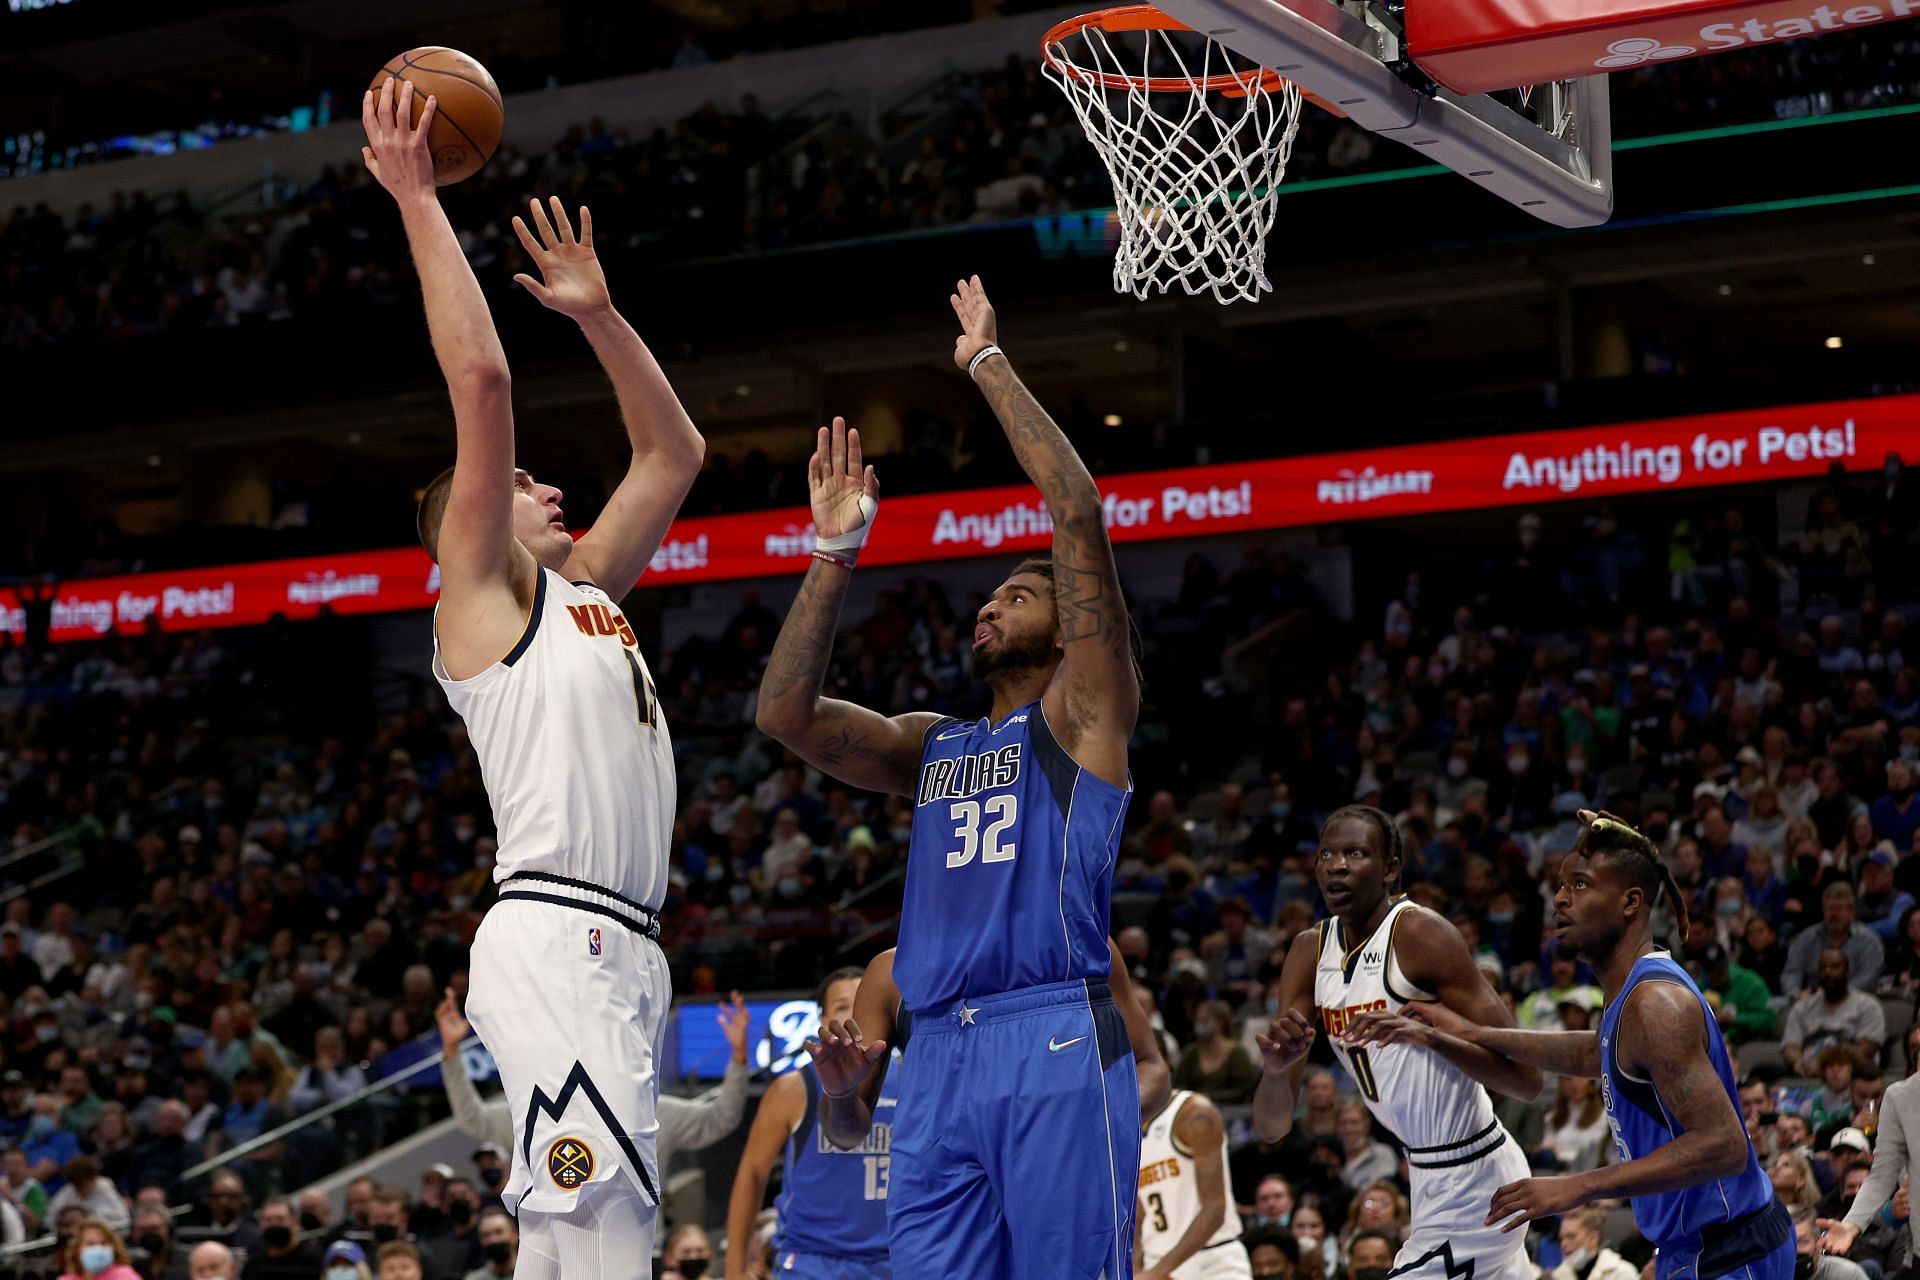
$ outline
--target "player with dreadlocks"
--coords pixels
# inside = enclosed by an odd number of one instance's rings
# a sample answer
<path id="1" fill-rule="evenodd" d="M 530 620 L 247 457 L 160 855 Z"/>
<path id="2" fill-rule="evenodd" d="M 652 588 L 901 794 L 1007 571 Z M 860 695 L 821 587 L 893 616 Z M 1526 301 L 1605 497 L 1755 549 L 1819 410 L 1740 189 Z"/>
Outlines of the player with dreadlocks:
<path id="1" fill-rule="evenodd" d="M 1654 940 L 1653 911 L 1663 892 L 1686 930 L 1686 903 L 1652 842 L 1612 814 L 1580 811 L 1585 830 L 1563 863 L 1553 903 L 1555 933 L 1593 969 L 1607 997 L 1599 1031 L 1537 1032 L 1475 1024 L 1429 1006 L 1418 1006 L 1413 1017 L 1373 1017 L 1354 1030 L 1354 1042 L 1372 1045 L 1461 1041 L 1560 1074 L 1598 1077 L 1620 1162 L 1583 1173 L 1518 1180 L 1495 1193 L 1484 1221 L 1511 1233 L 1531 1220 L 1554 1217 L 1600 1199 L 1629 1199 L 1640 1231 L 1657 1245 L 1657 1280 L 1787 1280 L 1795 1270 L 1794 1226 L 1753 1153 L 1741 1116 L 1732 1061 L 1712 1011 L 1685 970 Z"/>
<path id="2" fill-rule="evenodd" d="M 1402 867 L 1401 839 L 1392 818 L 1377 808 L 1356 805 L 1335 810 L 1322 829 L 1315 876 L 1332 919 L 1294 938 L 1282 970 L 1282 1011 L 1259 1041 L 1265 1067 L 1254 1101 L 1254 1121 L 1263 1141 L 1278 1142 L 1291 1128 L 1300 1075 L 1316 1034 L 1315 1015 L 1344 1057 L 1370 1112 L 1406 1144 L 1410 1170 L 1414 1229 L 1396 1259 L 1394 1274 L 1424 1280 L 1531 1280 L 1523 1240 L 1484 1225 L 1485 1205 L 1495 1188 L 1526 1174 L 1526 1155 L 1495 1118 L 1487 1088 L 1531 1099 L 1542 1087 L 1538 1069 L 1454 1038 L 1369 1045 L 1349 1039 L 1355 1020 L 1369 1013 L 1394 1013 L 1417 1001 L 1436 1002 L 1464 1020 L 1511 1027 L 1512 1018 L 1474 962 L 1462 936 L 1445 918 L 1396 894 Z"/>

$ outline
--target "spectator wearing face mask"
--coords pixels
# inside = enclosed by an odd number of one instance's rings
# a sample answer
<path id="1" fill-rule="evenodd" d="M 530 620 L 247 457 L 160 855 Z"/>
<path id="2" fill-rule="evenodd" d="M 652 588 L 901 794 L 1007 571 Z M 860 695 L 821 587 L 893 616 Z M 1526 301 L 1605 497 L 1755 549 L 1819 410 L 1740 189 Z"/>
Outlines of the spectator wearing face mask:
<path id="1" fill-rule="evenodd" d="M 33 1175 L 51 1192 L 57 1191 L 63 1182 L 61 1170 L 81 1151 L 76 1135 L 61 1128 L 59 1124 L 63 1103 L 59 1095 L 47 1093 L 36 1096 L 33 1102 L 33 1111 L 22 1147 Z"/>
<path id="2" fill-rule="evenodd" d="M 323 1261 L 324 1270 L 321 1274 L 322 1280 L 372 1280 L 372 1274 L 364 1251 L 360 1245 L 351 1241 L 341 1240 L 334 1243 L 326 1250 Z"/>
<path id="3" fill-rule="evenodd" d="M 189 1274 L 187 1256 L 176 1249 L 172 1231 L 172 1219 L 164 1208 L 150 1205 L 137 1208 L 133 1213 L 130 1244 L 140 1255 L 139 1269 L 148 1280 L 186 1280 Z"/>
<path id="4" fill-rule="evenodd" d="M 486 1262 L 466 1272 L 462 1280 L 509 1280 L 516 1266 L 519 1237 L 515 1220 L 504 1208 L 496 1206 L 482 1210 L 476 1235 Z"/>
<path id="5" fill-rule="evenodd" d="M 1181 1056 L 1174 1072 L 1174 1087 L 1202 1093 L 1217 1105 L 1233 1105 L 1250 1101 L 1260 1078 L 1260 1069 L 1232 1033 L 1232 1016 L 1227 1004 L 1213 999 L 1203 1003 L 1197 1011 L 1194 1023 L 1195 1040 Z"/>
<path id="6" fill-rule="evenodd" d="M 423 1268 L 434 1277 L 462 1275 L 481 1264 L 485 1258 L 477 1237 L 477 1220 L 480 1206 L 479 1197 L 469 1179 L 455 1176 L 446 1182 L 442 1205 L 443 1223 L 434 1231 L 423 1234 L 417 1242 L 421 1254 Z"/>
<path id="7" fill-rule="evenodd" d="M 661 1280 L 698 1280 L 707 1275 L 712 1262 L 712 1247 L 706 1231 L 698 1225 L 689 1223 L 678 1227 L 668 1236 L 663 1255 L 664 1269 Z"/>
<path id="8" fill-rule="evenodd" d="M 257 1219 L 264 1248 L 256 1255 L 249 1256 L 246 1266 L 247 1280 L 310 1280 L 323 1264 L 318 1249 L 299 1240 L 293 1205 L 285 1198 L 277 1197 L 264 1203 L 258 1212 Z"/>
<path id="9" fill-rule="evenodd" d="M 139 1273 L 132 1267 L 130 1254 L 114 1228 L 98 1218 L 86 1218 L 81 1222 L 61 1254 L 62 1273 L 59 1280 L 141 1280 Z"/>
<path id="10" fill-rule="evenodd" d="M 1346 1280 L 1386 1280 L 1393 1266 L 1398 1244 L 1387 1233 L 1375 1231 L 1362 1231 L 1353 1237 L 1348 1250 Z"/>
<path id="11" fill-rule="evenodd" d="M 1639 1270 L 1613 1250 L 1602 1245 L 1607 1213 L 1603 1208 L 1587 1206 L 1561 1217 L 1558 1238 L 1562 1254 L 1562 1263 L 1545 1274 L 1544 1280 L 1638 1280 Z"/>

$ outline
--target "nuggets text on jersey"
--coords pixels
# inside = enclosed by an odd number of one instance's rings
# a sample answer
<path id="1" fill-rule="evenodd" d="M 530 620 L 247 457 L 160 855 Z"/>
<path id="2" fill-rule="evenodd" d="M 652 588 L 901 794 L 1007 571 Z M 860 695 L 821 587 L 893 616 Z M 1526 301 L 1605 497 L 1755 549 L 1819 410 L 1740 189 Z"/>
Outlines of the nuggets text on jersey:
<path id="1" fill-rule="evenodd" d="M 1180 1160 L 1171 1158 L 1153 1162 L 1142 1167 L 1140 1178 L 1141 1188 L 1170 1179 L 1179 1178 L 1182 1173 Z"/>
<path id="2" fill-rule="evenodd" d="M 618 637 L 624 647 L 638 648 L 637 638 L 628 621 L 618 609 L 604 604 L 592 603 L 583 605 L 566 605 L 567 612 L 582 635 Z"/>
<path id="3" fill-rule="evenodd" d="M 1321 1009 L 1322 1020 L 1328 1035 L 1332 1037 L 1342 1036 L 1355 1018 L 1362 1013 L 1376 1011 L 1387 1011 L 1389 1007 L 1387 999 L 1382 998 L 1336 1009 Z"/>

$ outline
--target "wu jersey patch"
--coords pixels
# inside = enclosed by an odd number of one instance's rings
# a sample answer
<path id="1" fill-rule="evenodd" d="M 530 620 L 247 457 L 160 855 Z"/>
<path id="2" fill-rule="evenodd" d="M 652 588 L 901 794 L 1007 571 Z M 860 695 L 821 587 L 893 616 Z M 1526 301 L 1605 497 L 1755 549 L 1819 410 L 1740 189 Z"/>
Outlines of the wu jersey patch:
<path id="1" fill-rule="evenodd" d="M 547 1168 L 554 1183 L 563 1191 L 576 1191 L 590 1180 L 596 1167 L 591 1148 L 582 1140 L 569 1137 L 558 1138 L 550 1147 L 547 1156 Z"/>

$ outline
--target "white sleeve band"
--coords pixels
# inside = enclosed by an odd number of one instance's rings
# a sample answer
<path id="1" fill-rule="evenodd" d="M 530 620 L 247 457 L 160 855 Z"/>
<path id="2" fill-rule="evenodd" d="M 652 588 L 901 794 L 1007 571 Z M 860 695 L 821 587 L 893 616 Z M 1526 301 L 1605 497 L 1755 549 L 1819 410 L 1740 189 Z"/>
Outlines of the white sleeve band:
<path id="1" fill-rule="evenodd" d="M 878 504 L 876 499 L 862 492 L 858 500 L 858 505 L 864 522 L 857 528 L 831 538 L 817 538 L 816 549 L 832 552 L 857 552 L 864 544 L 874 525 Z"/>
<path id="2" fill-rule="evenodd" d="M 980 364 L 993 355 L 1004 355 L 1003 350 L 996 345 L 991 344 L 982 349 L 973 356 L 969 362 L 967 371 L 970 378 L 974 377 Z"/>

